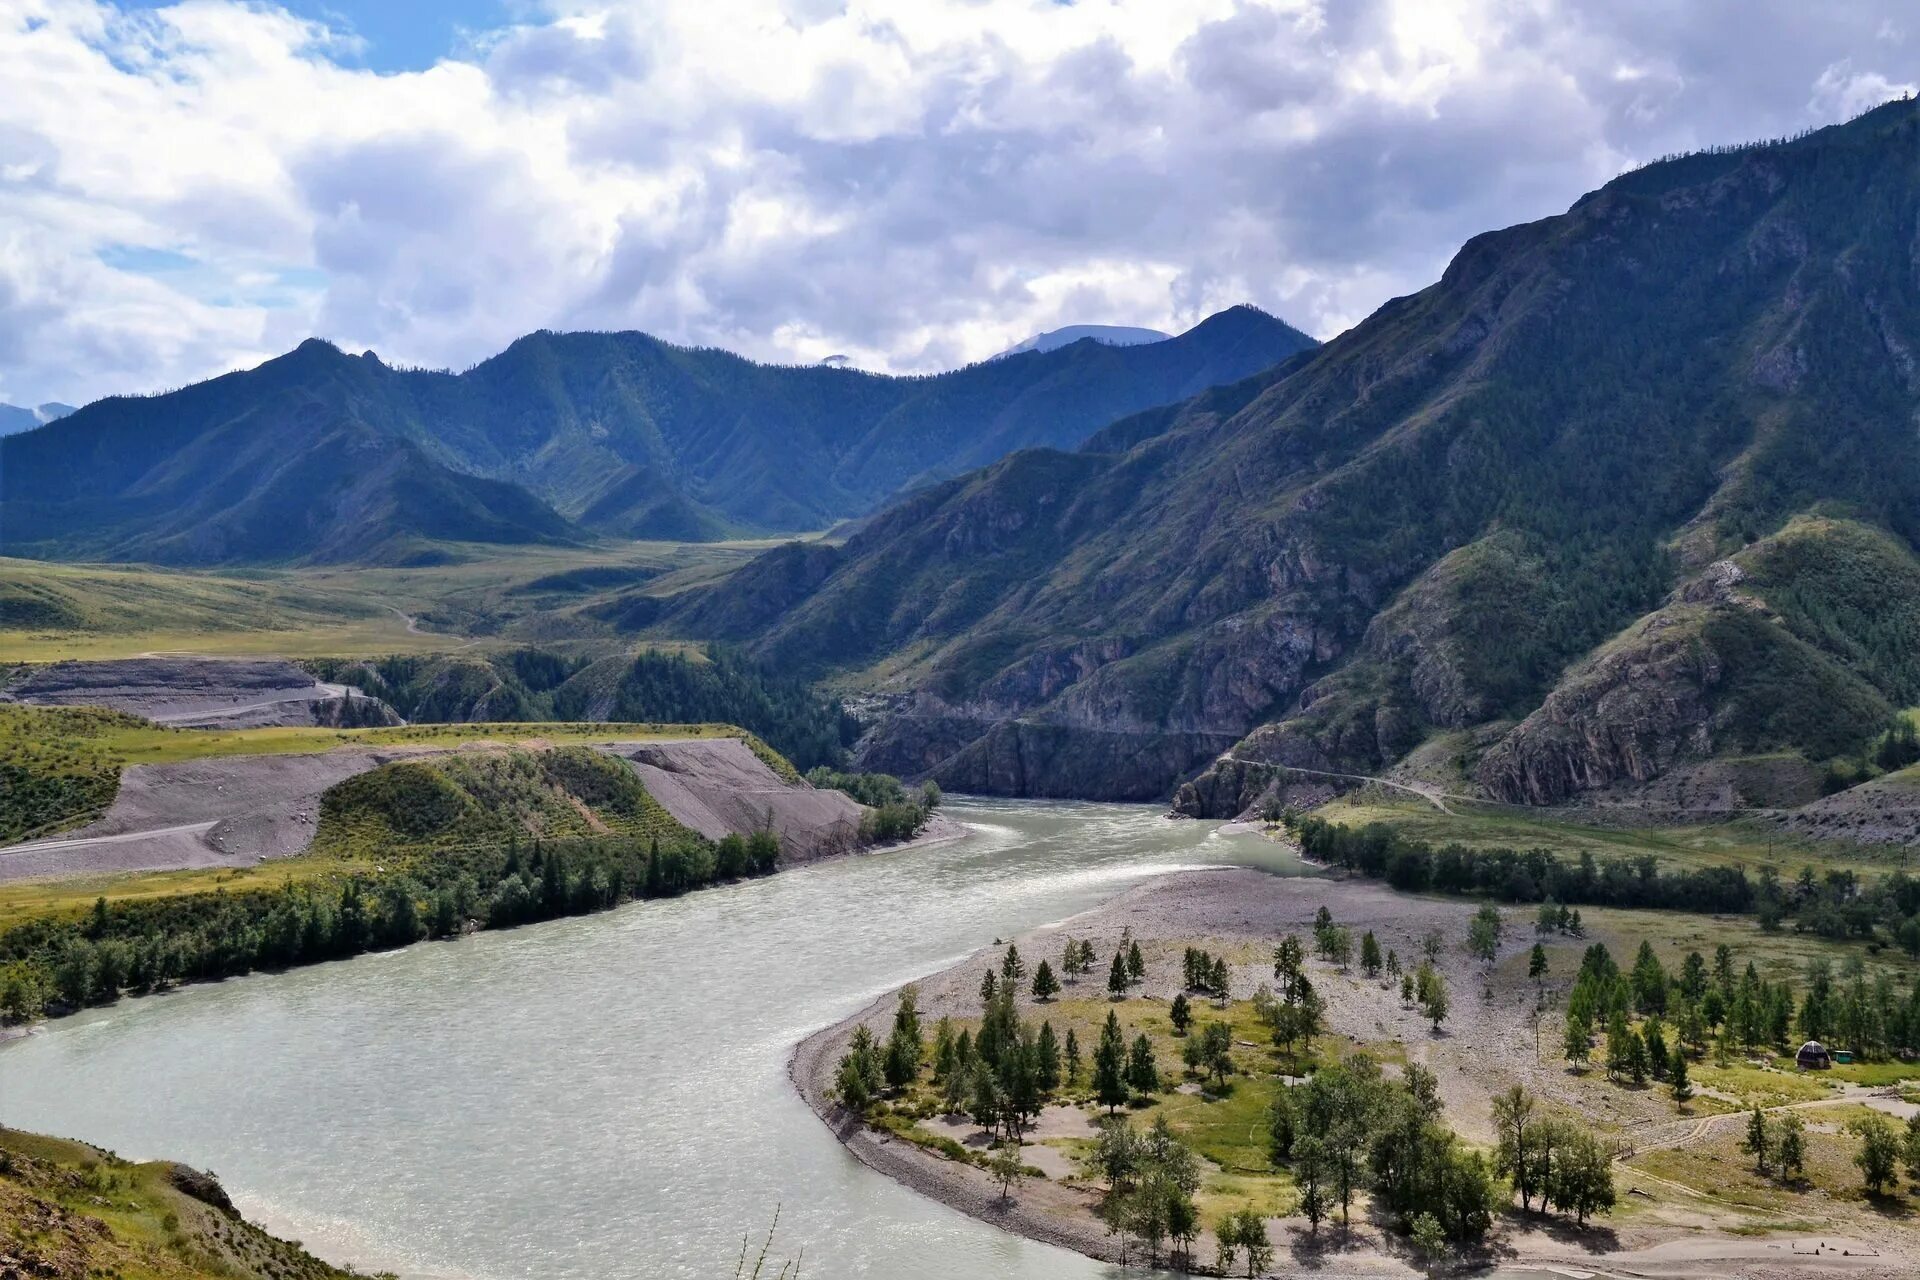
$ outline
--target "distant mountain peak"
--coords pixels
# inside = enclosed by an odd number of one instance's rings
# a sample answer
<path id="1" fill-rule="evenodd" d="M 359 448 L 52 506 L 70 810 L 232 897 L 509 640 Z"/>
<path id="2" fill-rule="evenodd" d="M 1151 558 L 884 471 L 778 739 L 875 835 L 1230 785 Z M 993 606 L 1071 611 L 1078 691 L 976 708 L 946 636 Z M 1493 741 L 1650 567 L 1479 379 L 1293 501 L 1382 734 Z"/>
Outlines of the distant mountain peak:
<path id="1" fill-rule="evenodd" d="M 1037 334 L 999 353 L 995 358 L 1029 352 L 1048 352 L 1085 339 L 1104 345 L 1119 347 L 1142 345 L 1168 340 L 1172 335 L 1152 328 L 1091 324 L 1080 324 L 1067 326 Z"/>
<path id="2" fill-rule="evenodd" d="M 31 430 L 73 413 L 75 407 L 59 402 L 48 402 L 32 407 L 17 406 L 0 403 L 0 436 Z"/>

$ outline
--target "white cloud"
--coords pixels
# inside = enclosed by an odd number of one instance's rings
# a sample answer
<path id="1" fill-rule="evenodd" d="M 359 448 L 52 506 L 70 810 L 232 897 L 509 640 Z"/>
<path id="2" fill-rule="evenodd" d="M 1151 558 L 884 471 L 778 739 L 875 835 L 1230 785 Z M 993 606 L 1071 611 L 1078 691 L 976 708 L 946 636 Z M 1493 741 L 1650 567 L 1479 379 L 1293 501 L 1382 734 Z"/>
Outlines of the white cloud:
<path id="1" fill-rule="evenodd" d="M 476 34 L 431 69 L 383 75 L 354 65 L 352 37 L 259 3 L 200 0 L 131 15 L 99 0 L 0 0 L 0 400 L 31 403 L 171 385 L 254 361 L 313 332 L 405 362 L 465 366 L 533 327 L 630 327 L 782 360 L 847 351 L 871 366 L 917 370 L 984 356 L 1038 330 L 1079 321 L 1181 327 L 1235 301 L 1255 301 L 1324 336 L 1431 280 L 1467 235 L 1556 211 L 1630 162 L 1689 146 L 1783 133 L 1843 117 L 1905 88 L 1904 5 L 1867 3 L 1813 15 L 1783 0 L 1675 5 L 1604 0 L 1080 0 L 544 2 L 522 26 Z"/>

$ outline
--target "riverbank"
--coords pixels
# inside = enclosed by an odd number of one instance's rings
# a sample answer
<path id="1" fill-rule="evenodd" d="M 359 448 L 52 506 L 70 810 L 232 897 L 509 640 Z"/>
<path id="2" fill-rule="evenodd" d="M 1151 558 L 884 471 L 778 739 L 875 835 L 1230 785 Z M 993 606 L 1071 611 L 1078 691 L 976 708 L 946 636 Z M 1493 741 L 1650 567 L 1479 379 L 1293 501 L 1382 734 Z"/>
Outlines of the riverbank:
<path id="1" fill-rule="evenodd" d="M 1491 1097 L 1518 1082 L 1551 1106 L 1645 1147 L 1675 1145 L 1710 1129 L 1708 1120 L 1678 1119 L 1664 1091 L 1622 1089 L 1564 1069 L 1555 1040 L 1536 1043 L 1535 994 L 1523 973 L 1531 938 L 1510 937 L 1503 954 L 1520 965 L 1521 982 L 1510 981 L 1511 963 L 1486 969 L 1458 948 L 1476 904 L 1399 895 L 1379 884 L 1333 879 L 1286 879 L 1244 870 L 1182 872 L 1149 881 L 1080 916 L 1014 937 L 1030 966 L 1057 953 L 1064 937 L 1090 938 L 1105 956 L 1128 928 L 1147 956 L 1146 999 L 1172 999 L 1185 946 L 1204 945 L 1229 958 L 1234 992 L 1245 994 L 1269 978 L 1269 948 L 1285 932 L 1309 936 L 1315 911 L 1324 904 L 1337 921 L 1412 960 L 1430 929 L 1452 940 L 1437 962 L 1456 995 L 1444 1034 L 1433 1034 L 1419 1011 L 1402 1005 L 1396 988 L 1314 966 L 1328 1032 L 1356 1045 L 1395 1046 L 1436 1074 L 1449 1125 L 1471 1143 L 1491 1141 Z M 1588 1229 L 1510 1213 L 1486 1252 L 1467 1261 L 1479 1267 L 1745 1280 L 1827 1273 L 1878 1278 L 1912 1275 L 1919 1252 L 1911 1233 L 1868 1206 L 1821 1198 L 1805 1206 L 1827 1234 L 1815 1239 L 1765 1229 L 1792 1216 L 1748 1214 L 1714 1197 L 1623 1164 L 1615 1166 L 1620 1208 Z M 810 1107 L 859 1161 L 928 1197 L 1007 1230 L 1111 1262 L 1122 1261 L 1124 1244 L 1095 1215 L 1100 1186 L 1076 1176 L 1055 1146 L 1028 1146 L 1022 1157 L 1051 1176 L 1023 1179 L 1008 1203 L 984 1170 L 868 1127 L 831 1100 L 834 1070 L 856 1026 L 865 1025 L 884 1037 L 895 1001 L 892 993 L 801 1042 L 790 1059 L 789 1076 Z M 1417 1274 L 1400 1238 L 1357 1215 L 1350 1237 L 1326 1228 L 1310 1239 L 1304 1219 L 1274 1218 L 1267 1224 L 1283 1266 L 1327 1268 L 1358 1276 Z M 918 982 L 922 1019 L 975 1016 L 981 975 L 1000 955 L 996 946 Z M 1555 972 L 1570 976 L 1579 952 L 1556 958 Z M 1023 1014 L 1040 1017 L 1046 1009 L 1023 999 Z M 1210 1238 L 1196 1252 L 1211 1260 Z M 1097 974 L 1077 984 L 1099 987 Z"/>
<path id="2" fill-rule="evenodd" d="M 600 829 L 531 843 L 524 857 L 514 840 L 464 846 L 408 848 L 381 819 L 425 807 L 417 795 L 397 786 L 361 799 L 359 848 L 289 859 L 274 867 L 35 880 L 0 887 L 0 1017 L 17 1024 L 194 982 L 307 964 L 610 909 L 631 901 L 654 900 L 865 850 L 896 849 L 956 838 L 965 828 L 921 810 L 922 831 L 910 841 L 863 843 L 863 807 L 845 792 L 782 780 L 742 742 L 726 741 L 639 747 L 631 760 L 584 752 L 563 763 L 587 771 L 586 789 L 628 827 L 616 831 L 576 793 L 561 791 L 569 775 L 556 769 L 508 780 L 542 801 L 564 793 L 576 807 L 561 814 Z M 480 799 L 454 789 L 460 804 L 439 806 L 458 815 L 481 811 Z M 668 794 L 679 813 L 654 798 L 642 779 Z M 752 821 L 745 839 L 731 825 Z M 680 824 L 680 812 L 705 829 Z M 492 785 L 489 801 L 508 793 Z"/>

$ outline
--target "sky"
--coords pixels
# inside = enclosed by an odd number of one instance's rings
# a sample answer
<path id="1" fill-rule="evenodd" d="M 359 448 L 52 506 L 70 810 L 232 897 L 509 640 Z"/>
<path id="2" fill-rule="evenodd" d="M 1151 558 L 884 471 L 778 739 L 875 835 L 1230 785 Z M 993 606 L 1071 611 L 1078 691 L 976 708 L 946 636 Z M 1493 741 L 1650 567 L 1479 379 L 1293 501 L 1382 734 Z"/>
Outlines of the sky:
<path id="1" fill-rule="evenodd" d="M 1179 330 L 1222 308 L 1249 301 L 1322 338 L 1435 279 L 1459 244 L 1479 231 L 1554 214 L 1626 167 L 1672 151 L 1790 133 L 1848 117 L 1920 81 L 1920 13 L 1909 0 L 1809 5 L 1797 0 L 735 0 L 629 4 L 564 0 L 214 0 L 0 0 L 0 401 L 24 404 L 162 389 L 256 363 L 314 334 L 401 364 L 464 369 L 532 329 L 629 329 L 787 363 L 845 354 L 861 367 L 904 372 L 953 367 L 1066 323 L 1113 323 Z"/>

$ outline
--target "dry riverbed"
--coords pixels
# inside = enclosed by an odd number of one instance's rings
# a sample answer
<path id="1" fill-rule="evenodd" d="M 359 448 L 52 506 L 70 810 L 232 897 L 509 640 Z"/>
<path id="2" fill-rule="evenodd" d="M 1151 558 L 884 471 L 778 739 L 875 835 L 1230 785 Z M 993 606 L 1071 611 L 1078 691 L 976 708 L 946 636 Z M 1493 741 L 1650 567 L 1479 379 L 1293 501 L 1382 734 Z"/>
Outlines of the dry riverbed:
<path id="1" fill-rule="evenodd" d="M 1515 1083 L 1524 1084 L 1550 1107 L 1584 1119 L 1633 1148 L 1662 1150 L 1705 1139 L 1730 1125 L 1709 1118 L 1733 1107 L 1703 1096 L 1683 1118 L 1663 1088 L 1630 1089 L 1608 1084 L 1600 1073 L 1572 1074 L 1560 1059 L 1558 1017 L 1536 1017 L 1536 988 L 1525 979 L 1525 955 L 1534 938 L 1520 914 L 1510 914 L 1501 960 L 1491 971 L 1460 947 L 1474 904 L 1409 896 L 1360 880 L 1282 878 L 1248 870 L 1180 872 L 1143 884 L 1080 917 L 1014 937 L 1030 968 L 1044 957 L 1056 964 L 1066 936 L 1094 941 L 1101 969 L 1067 988 L 1063 1000 L 1102 995 L 1104 967 L 1125 928 L 1140 942 L 1147 962 L 1146 1000 L 1168 1002 L 1177 991 L 1184 948 L 1201 946 L 1229 959 L 1236 998 L 1271 980 L 1270 947 L 1289 931 L 1311 944 L 1313 915 L 1323 905 L 1358 938 L 1369 929 L 1411 968 L 1429 931 L 1439 930 L 1449 943 L 1438 962 L 1453 992 L 1452 1013 L 1436 1035 L 1417 1009 L 1402 1004 L 1397 985 L 1310 961 L 1329 1034 L 1394 1060 L 1400 1052 L 1437 1074 L 1449 1124 L 1471 1144 L 1489 1142 L 1491 1097 Z M 1590 1230 L 1510 1214 L 1475 1265 L 1578 1274 L 1758 1279 L 1823 1274 L 1891 1278 L 1920 1272 L 1920 1240 L 1902 1215 L 1811 1191 L 1801 1204 L 1762 1212 L 1716 1201 L 1705 1177 L 1685 1186 L 1624 1163 L 1615 1166 L 1619 1207 Z M 1123 1260 L 1123 1245 L 1094 1215 L 1102 1188 L 1075 1168 L 1055 1137 L 1085 1132 L 1091 1114 L 1065 1105 L 1049 1108 L 1022 1157 L 1048 1176 L 1024 1178 L 1009 1202 L 984 1170 L 867 1126 L 832 1101 L 833 1072 L 856 1025 L 865 1024 L 884 1040 L 896 1001 L 891 992 L 852 1017 L 801 1042 L 789 1069 L 799 1092 L 859 1160 L 926 1195 L 1012 1231 L 1111 1261 Z M 1325 1268 L 1344 1276 L 1417 1274 L 1401 1241 L 1356 1212 L 1350 1239 L 1323 1225 L 1318 1241 L 1309 1237 L 1304 1219 L 1273 1218 L 1268 1226 L 1282 1273 Z M 1001 955 L 996 945 L 918 983 L 923 1021 L 977 1016 L 981 976 Z M 969 1146 L 985 1141 L 970 1122 L 956 1116 L 921 1127 Z M 1037 1020 L 1047 1012 L 1022 994 L 1022 1016 Z M 1214 1257 L 1210 1231 L 1195 1250 L 1202 1263 Z M 1556 973 L 1567 980 L 1575 967 L 1556 951 Z M 1874 1099 L 1885 1111 L 1899 1109 L 1892 1099 Z"/>

